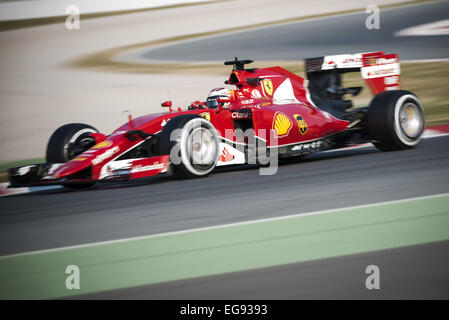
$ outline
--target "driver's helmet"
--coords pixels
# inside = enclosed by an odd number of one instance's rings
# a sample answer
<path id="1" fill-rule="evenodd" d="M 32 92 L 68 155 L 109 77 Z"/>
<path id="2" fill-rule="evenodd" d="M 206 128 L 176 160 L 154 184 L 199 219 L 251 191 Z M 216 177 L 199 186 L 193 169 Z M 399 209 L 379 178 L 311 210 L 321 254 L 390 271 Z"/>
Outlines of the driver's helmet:
<path id="1" fill-rule="evenodd" d="M 210 91 L 210 92 L 207 98 L 207 107 L 210 108 L 216 108 L 218 107 L 218 103 L 217 99 L 220 98 L 227 100 L 230 100 L 231 98 L 232 93 L 230 89 L 224 88 L 215 88 Z"/>

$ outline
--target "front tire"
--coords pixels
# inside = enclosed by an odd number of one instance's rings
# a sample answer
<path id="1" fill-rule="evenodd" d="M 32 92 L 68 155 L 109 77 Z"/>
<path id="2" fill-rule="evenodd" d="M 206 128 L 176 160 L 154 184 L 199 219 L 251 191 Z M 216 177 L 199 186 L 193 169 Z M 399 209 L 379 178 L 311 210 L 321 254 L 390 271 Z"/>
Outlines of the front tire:
<path id="1" fill-rule="evenodd" d="M 379 149 L 385 151 L 408 149 L 416 147 L 421 141 L 425 123 L 424 112 L 421 102 L 413 93 L 403 90 L 395 90 L 391 91 L 386 91 L 379 94 L 372 100 L 366 116 L 366 120 L 368 136 L 374 145 Z"/>
<path id="2" fill-rule="evenodd" d="M 98 130 L 89 125 L 78 123 L 70 123 L 72 124 L 67 124 L 60 127 L 52 134 L 48 143 L 46 153 L 46 163 L 65 163 L 76 157 L 76 156 L 89 148 L 90 146 L 95 144 L 95 140 L 89 137 L 91 133 L 98 133 Z M 80 189 L 87 188 L 95 184 L 94 182 L 84 182 L 82 183 L 72 183 L 62 184 L 66 187 L 72 189 Z"/>
<path id="3" fill-rule="evenodd" d="M 173 172 L 176 177 L 181 178 L 189 178 L 205 176 L 212 172 L 218 162 L 219 148 L 218 136 L 214 127 L 209 121 L 198 115 L 183 115 L 171 119 L 164 127 L 159 138 L 158 143 L 159 154 L 170 154 L 170 159 Z"/>
<path id="4" fill-rule="evenodd" d="M 78 147 L 82 150 L 81 144 L 84 139 L 88 138 L 91 133 L 98 133 L 98 130 L 89 125 L 78 123 L 70 123 L 72 124 L 67 124 L 60 127 L 53 133 L 47 145 L 46 158 L 47 163 L 64 163 L 76 157 L 78 155 L 73 150 Z"/>

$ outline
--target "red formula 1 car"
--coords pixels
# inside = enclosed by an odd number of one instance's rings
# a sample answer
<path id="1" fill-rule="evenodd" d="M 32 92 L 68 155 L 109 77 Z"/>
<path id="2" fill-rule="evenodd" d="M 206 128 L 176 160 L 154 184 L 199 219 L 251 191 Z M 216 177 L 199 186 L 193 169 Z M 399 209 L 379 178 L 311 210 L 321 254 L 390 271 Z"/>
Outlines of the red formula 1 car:
<path id="1" fill-rule="evenodd" d="M 173 109 L 170 100 L 161 105 L 170 108 L 167 113 L 151 114 L 132 119 L 107 136 L 88 125 L 75 123 L 65 125 L 57 129 L 50 138 L 46 154 L 47 163 L 9 169 L 11 187 L 57 184 L 75 188 L 89 186 L 99 181 L 130 180 L 155 175 L 169 171 L 179 177 L 205 176 L 218 166 L 254 163 L 270 164 L 280 158 L 301 156 L 305 154 L 367 142 L 371 142 L 380 150 L 393 150 L 413 148 L 420 142 L 424 126 L 424 111 L 419 99 L 411 92 L 400 90 L 400 70 L 397 54 L 369 53 L 328 56 L 306 59 L 307 80 L 280 67 L 262 68 L 245 68 L 252 61 L 235 59 L 224 64 L 234 66 L 226 85 L 235 86 L 233 90 L 223 88 L 213 89 L 205 102 L 195 101 L 187 110 Z M 352 101 L 343 99 L 345 95 L 358 95 L 362 87 L 342 88 L 342 74 L 359 70 L 374 96 L 368 107 L 352 108 Z"/>

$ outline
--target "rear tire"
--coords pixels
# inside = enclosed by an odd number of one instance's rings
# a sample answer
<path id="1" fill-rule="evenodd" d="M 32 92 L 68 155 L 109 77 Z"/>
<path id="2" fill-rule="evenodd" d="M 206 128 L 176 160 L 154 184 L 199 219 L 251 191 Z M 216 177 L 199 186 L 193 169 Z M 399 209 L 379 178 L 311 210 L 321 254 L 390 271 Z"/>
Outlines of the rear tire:
<path id="1" fill-rule="evenodd" d="M 416 147 L 421 141 L 425 123 L 424 112 L 422 105 L 418 98 L 411 92 L 403 90 L 394 90 L 392 91 L 386 91 L 379 94 L 372 100 L 366 116 L 366 120 L 368 135 L 374 145 L 380 150 L 385 151 L 408 149 Z"/>
<path id="2" fill-rule="evenodd" d="M 162 155 L 166 154 L 170 154 L 170 159 L 173 172 L 177 178 L 189 178 L 205 176 L 212 172 L 218 162 L 219 148 L 218 136 L 214 127 L 209 121 L 198 115 L 181 115 L 168 121 L 161 133 L 158 142 L 158 153 Z"/>
<path id="3" fill-rule="evenodd" d="M 46 163 L 65 163 L 77 156 L 77 154 L 71 152 L 72 148 L 78 146 L 82 140 L 88 138 L 91 133 L 98 133 L 98 130 L 89 125 L 78 123 L 70 123 L 72 124 L 67 124 L 60 127 L 52 134 L 48 143 L 46 153 Z M 84 183 L 77 183 L 63 184 L 65 187 L 73 189 L 80 189 L 87 188 L 95 184 L 94 182 L 86 182 Z"/>

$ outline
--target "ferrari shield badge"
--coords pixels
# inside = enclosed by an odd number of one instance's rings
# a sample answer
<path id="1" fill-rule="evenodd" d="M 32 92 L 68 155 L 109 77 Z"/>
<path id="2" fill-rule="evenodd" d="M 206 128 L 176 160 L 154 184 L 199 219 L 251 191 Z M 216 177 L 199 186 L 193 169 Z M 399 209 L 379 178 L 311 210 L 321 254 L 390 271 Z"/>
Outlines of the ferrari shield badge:
<path id="1" fill-rule="evenodd" d="M 208 112 L 204 112 L 200 114 L 200 116 L 209 121 L 210 121 L 210 113 Z"/>
<path id="2" fill-rule="evenodd" d="M 308 130 L 308 126 L 307 124 L 301 115 L 297 114 L 292 115 L 297 122 L 299 130 L 302 135 L 306 134 Z"/>
<path id="3" fill-rule="evenodd" d="M 263 85 L 265 91 L 267 95 L 271 96 L 273 93 L 273 85 L 271 80 L 270 79 L 266 79 L 262 81 Z"/>

